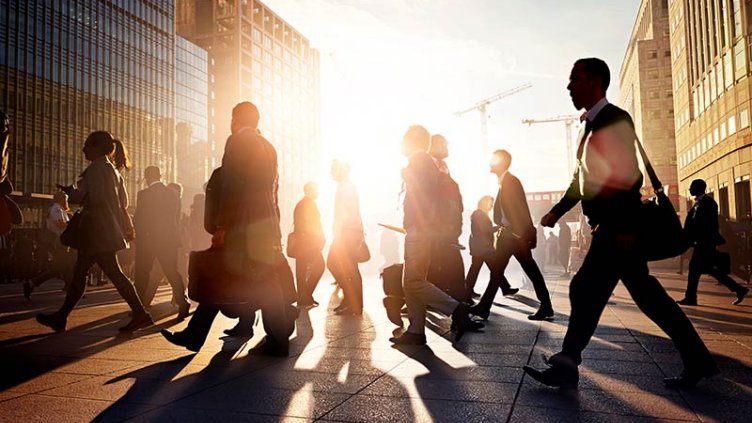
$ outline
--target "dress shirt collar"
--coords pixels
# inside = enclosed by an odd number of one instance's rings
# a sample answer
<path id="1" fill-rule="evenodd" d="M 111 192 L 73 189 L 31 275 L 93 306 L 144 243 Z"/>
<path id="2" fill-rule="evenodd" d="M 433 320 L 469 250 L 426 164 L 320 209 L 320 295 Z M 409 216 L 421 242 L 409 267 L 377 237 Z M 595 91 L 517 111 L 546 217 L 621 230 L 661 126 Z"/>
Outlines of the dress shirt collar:
<path id="1" fill-rule="evenodd" d="M 586 119 L 590 122 L 593 122 L 600 111 L 610 102 L 604 97 L 598 101 L 595 105 L 588 110 L 585 114 Z"/>
<path id="2" fill-rule="evenodd" d="M 156 180 L 158 181 L 155 181 L 151 183 L 149 183 L 147 187 L 150 187 L 156 184 L 161 183 L 161 180 Z"/>

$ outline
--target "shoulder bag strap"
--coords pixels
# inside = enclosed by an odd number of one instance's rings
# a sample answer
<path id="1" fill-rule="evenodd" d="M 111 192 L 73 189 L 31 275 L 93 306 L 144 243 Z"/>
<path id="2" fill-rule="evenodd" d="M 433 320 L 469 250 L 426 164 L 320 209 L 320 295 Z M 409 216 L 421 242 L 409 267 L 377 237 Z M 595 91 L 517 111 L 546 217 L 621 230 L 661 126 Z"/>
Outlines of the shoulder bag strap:
<path id="1" fill-rule="evenodd" d="M 639 139 L 635 133 L 635 141 L 640 155 L 653 188 L 656 193 L 663 192 L 663 186 L 656 173 Z"/>

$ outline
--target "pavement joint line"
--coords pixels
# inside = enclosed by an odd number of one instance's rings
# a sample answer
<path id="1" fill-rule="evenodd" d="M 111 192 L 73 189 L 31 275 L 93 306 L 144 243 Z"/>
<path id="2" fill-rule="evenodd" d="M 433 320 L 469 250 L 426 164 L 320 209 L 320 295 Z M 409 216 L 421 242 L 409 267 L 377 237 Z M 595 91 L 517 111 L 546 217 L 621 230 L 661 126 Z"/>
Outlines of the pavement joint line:
<path id="1" fill-rule="evenodd" d="M 510 406 L 509 413 L 506 420 L 507 423 L 511 422 L 512 416 L 524 382 L 526 376 L 523 370 L 516 392 Z M 530 364 L 532 356 L 534 352 L 539 338 L 542 331 L 542 322 L 537 322 L 538 329 L 534 340 L 527 358 L 526 364 Z M 557 293 L 562 280 L 557 280 L 555 285 L 553 294 Z"/>
<path id="2" fill-rule="evenodd" d="M 611 305 L 607 305 L 611 310 L 615 317 L 623 327 L 627 329 L 630 334 L 641 347 L 645 353 L 647 353 L 653 363 L 659 370 L 661 374 L 665 377 L 667 376 L 664 370 L 656 360 L 643 342 L 640 342 L 639 338 L 635 334 L 635 332 L 626 325 L 621 317 L 613 310 Z M 697 421 L 702 421 L 702 419 L 698 413 L 692 405 L 682 393 L 682 390 L 677 390 L 678 397 L 681 398 L 684 403 L 685 407 L 684 408 L 691 410 L 697 419 Z M 689 316 L 686 317 L 689 319 Z"/>

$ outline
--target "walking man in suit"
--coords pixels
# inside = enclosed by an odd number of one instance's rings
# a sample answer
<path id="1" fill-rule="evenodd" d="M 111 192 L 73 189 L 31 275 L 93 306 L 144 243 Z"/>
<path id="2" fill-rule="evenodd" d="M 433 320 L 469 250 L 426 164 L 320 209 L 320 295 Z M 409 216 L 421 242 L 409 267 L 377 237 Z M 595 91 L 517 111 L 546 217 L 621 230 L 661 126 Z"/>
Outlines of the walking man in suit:
<path id="1" fill-rule="evenodd" d="M 439 178 L 438 183 L 440 200 L 437 212 L 438 222 L 437 228 L 438 232 L 427 279 L 459 301 L 465 301 L 469 300 L 465 286 L 464 264 L 460 248 L 459 237 L 462 233 L 463 218 L 462 214 L 464 210 L 459 186 L 451 176 L 446 161 L 449 155 L 448 148 L 448 143 L 445 137 L 439 134 L 434 134 L 431 138 L 429 152 L 439 171 Z"/>
<path id="2" fill-rule="evenodd" d="M 504 272 L 512 256 L 516 258 L 532 283 L 537 297 L 540 302 L 540 308 L 527 318 L 531 320 L 553 319 L 554 313 L 549 294 L 542 274 L 531 253 L 537 243 L 537 233 L 532 221 L 523 186 L 517 177 L 509 172 L 512 159 L 511 154 L 505 150 L 498 150 L 494 152 L 491 164 L 491 172 L 497 175 L 500 187 L 494 205 L 494 222 L 500 226 L 496 242 L 496 251 L 491 269 L 492 275 L 490 282 L 479 303 L 471 308 L 471 313 L 487 320 L 497 290 L 501 288 L 503 295 L 512 295 L 518 292 L 517 288 L 512 288 L 505 277 Z"/>
<path id="3" fill-rule="evenodd" d="M 637 163 L 634 126 L 629 113 L 607 102 L 605 96 L 610 80 L 610 72 L 605 62 L 597 58 L 579 59 L 574 65 L 570 75 L 568 89 L 575 108 L 587 110 L 582 118 L 586 121 L 578 150 L 578 168 L 568 189 L 560 201 L 540 220 L 544 226 L 553 227 L 560 218 L 580 201 L 593 233 L 592 242 L 583 263 L 571 282 L 569 291 L 571 314 L 561 351 L 547 360 L 549 367 L 544 370 L 538 370 L 528 366 L 523 367 L 526 373 L 543 384 L 556 387 L 576 387 L 579 380 L 578 366 L 582 363 L 582 354 L 596 329 L 601 315 L 617 283 L 621 279 L 637 306 L 670 337 L 679 351 L 685 368 L 679 377 L 663 379 L 668 387 L 692 387 L 702 379 L 717 374 L 718 370 L 707 348 L 682 310 L 668 294 L 656 278 L 650 275 L 646 260 L 637 241 L 638 227 L 644 223 L 635 218 L 640 215 L 642 176 Z"/>
<path id="4" fill-rule="evenodd" d="M 701 179 L 694 179 L 691 184 L 689 191 L 695 198 L 695 204 L 688 213 L 685 221 L 684 230 L 686 237 L 693 249 L 692 257 L 689 263 L 688 283 L 684 298 L 676 302 L 682 305 L 693 306 L 697 305 L 697 289 L 701 274 L 709 274 L 735 294 L 736 298 L 732 304 L 736 305 L 740 304 L 748 293 L 749 289 L 742 286 L 736 282 L 723 271 L 713 267 L 717 262 L 718 252 L 716 247 L 725 243 L 725 239 L 720 235 L 718 221 L 718 206 L 712 197 L 705 194 L 706 182 Z"/>
<path id="5" fill-rule="evenodd" d="M 260 116 L 257 107 L 249 102 L 241 102 L 233 108 L 231 126 L 232 134 L 227 140 L 221 167 L 214 170 L 206 188 L 205 230 L 213 235 L 212 244 L 224 253 L 223 265 L 228 273 L 239 275 L 252 275 L 248 288 L 252 293 L 254 304 L 244 304 L 240 301 L 230 304 L 199 303 L 186 328 L 180 332 L 161 331 L 162 336 L 171 343 L 198 352 L 205 342 L 214 320 L 220 311 L 229 317 L 240 317 L 239 327 L 252 326 L 255 314 L 254 308 L 261 309 L 266 338 L 258 351 L 264 354 L 275 356 L 289 356 L 289 337 L 294 329 L 294 319 L 283 292 L 281 278 L 289 279 L 286 259 L 282 253 L 278 203 L 278 163 L 276 149 L 257 129 Z"/>
<path id="6" fill-rule="evenodd" d="M 320 280 L 325 268 L 322 252 L 325 242 L 320 213 L 316 203 L 319 194 L 318 185 L 314 182 L 309 182 L 304 185 L 304 197 L 299 201 L 294 210 L 294 232 L 299 234 L 301 243 L 295 265 L 298 296 L 298 306 L 304 308 L 310 308 L 320 305 L 313 299 L 313 293 Z"/>
<path id="7" fill-rule="evenodd" d="M 471 214 L 471 234 L 469 239 L 469 243 L 471 259 L 471 265 L 467 273 L 465 282 L 468 298 L 480 296 L 473 291 L 484 262 L 489 269 L 493 266 L 492 261 L 495 254 L 494 245 L 494 238 L 495 228 L 489 216 L 489 213 L 493 207 L 494 199 L 492 196 L 483 196 L 478 202 L 477 209 Z"/>
<path id="8" fill-rule="evenodd" d="M 456 331 L 455 339 L 459 340 L 466 331 L 481 329 L 483 325 L 470 319 L 468 305 L 456 300 L 427 280 L 435 242 L 440 231 L 438 227 L 439 175 L 439 170 L 429 154 L 430 134 L 423 126 L 411 126 L 404 135 L 402 143 L 402 154 L 410 161 L 402 173 L 404 184 L 404 214 L 403 225 L 405 229 L 403 286 L 409 321 L 409 327 L 401 336 L 390 338 L 391 342 L 398 345 L 426 345 L 425 327 L 426 309 L 429 306 L 452 318 L 452 326 Z M 400 306 L 397 302 L 385 303 L 388 319 L 401 327 Z"/>
<path id="9" fill-rule="evenodd" d="M 178 270 L 178 251 L 180 244 L 179 224 L 180 214 L 180 200 L 177 192 L 164 184 L 161 180 L 161 173 L 159 168 L 155 166 L 148 166 L 144 171 L 144 177 L 147 187 L 137 193 L 137 200 L 134 218 L 134 226 L 136 234 L 135 285 L 139 296 L 145 306 L 150 306 L 157 289 L 156 284 L 150 283 L 150 274 L 155 260 L 159 262 L 160 266 L 172 288 L 172 300 L 178 307 L 178 319 L 184 319 L 188 316 L 190 306 L 186 297 L 183 279 Z"/>

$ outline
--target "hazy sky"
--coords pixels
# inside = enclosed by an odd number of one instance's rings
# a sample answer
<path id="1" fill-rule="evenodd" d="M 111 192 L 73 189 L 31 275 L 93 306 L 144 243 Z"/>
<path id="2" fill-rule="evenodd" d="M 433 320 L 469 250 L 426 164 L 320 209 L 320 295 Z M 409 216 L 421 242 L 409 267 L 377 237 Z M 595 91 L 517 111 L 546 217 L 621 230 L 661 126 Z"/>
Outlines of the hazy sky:
<path id="1" fill-rule="evenodd" d="M 322 129 L 325 162 L 334 155 L 352 160 L 355 181 L 361 185 L 361 197 L 366 190 L 388 199 L 385 209 L 392 209 L 399 189 L 399 169 L 404 163 L 399 156 L 399 139 L 409 124 L 421 123 L 433 133 L 442 133 L 450 140 L 450 169 L 461 186 L 468 205 L 475 205 L 476 197 L 494 187 L 486 172 L 488 160 L 479 150 L 480 126 L 477 112 L 458 118 L 451 113 L 500 92 L 530 81 L 534 87 L 490 106 L 489 135 L 491 148 L 507 148 L 514 156 L 512 171 L 520 177 L 527 191 L 564 189 L 568 181 L 564 124 L 550 124 L 528 127 L 519 122 L 524 119 L 577 113 L 570 103 L 566 88 L 568 73 L 575 58 L 593 56 L 604 58 L 611 67 L 613 83 L 608 95 L 613 102 L 618 99 L 618 74 L 639 4 L 638 0 L 324 0 L 265 0 L 268 5 L 311 40 L 322 56 Z"/>

